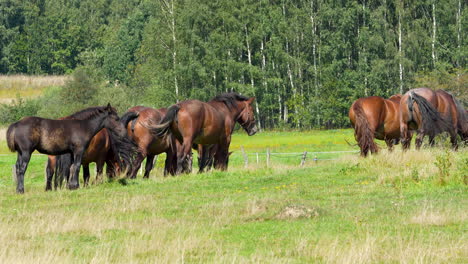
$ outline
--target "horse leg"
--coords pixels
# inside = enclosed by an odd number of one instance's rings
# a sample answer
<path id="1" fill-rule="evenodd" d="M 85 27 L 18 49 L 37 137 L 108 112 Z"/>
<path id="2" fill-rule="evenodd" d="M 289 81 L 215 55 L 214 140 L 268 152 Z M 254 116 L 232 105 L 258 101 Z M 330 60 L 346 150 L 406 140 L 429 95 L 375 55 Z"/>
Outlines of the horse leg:
<path id="1" fill-rule="evenodd" d="M 127 172 L 127 177 L 131 179 L 135 179 L 137 175 L 139 169 L 140 169 L 142 161 L 145 159 L 146 154 L 142 153 L 143 152 L 138 152 L 137 156 L 133 162 L 132 167 L 128 174 Z"/>
<path id="2" fill-rule="evenodd" d="M 82 164 L 83 170 L 83 174 L 84 186 L 87 187 L 89 183 L 90 173 L 89 168 L 89 164 Z"/>
<path id="3" fill-rule="evenodd" d="M 79 172 L 80 170 L 83 153 L 83 151 L 81 151 L 77 153 L 74 153 L 74 160 L 72 165 L 70 169 L 70 178 L 68 183 L 68 187 L 70 190 L 74 190 L 79 188 Z"/>
<path id="4" fill-rule="evenodd" d="M 95 182 L 98 183 L 102 180 L 102 177 L 104 165 L 105 162 L 102 160 L 98 160 L 96 163 L 96 175 Z"/>
<path id="5" fill-rule="evenodd" d="M 46 186 L 45 190 L 48 191 L 52 190 L 52 180 L 54 173 L 54 169 L 55 169 L 50 158 L 49 157 L 47 162 L 46 169 Z M 55 189 L 57 189 L 57 185 L 55 185 Z"/>
<path id="6" fill-rule="evenodd" d="M 27 151 L 23 152 L 22 151 L 22 155 L 18 154 L 18 157 L 16 165 L 17 185 L 17 190 L 16 188 L 17 193 L 22 194 L 24 193 L 24 175 L 26 171 L 29 161 L 30 161 L 31 153 Z"/>
<path id="7" fill-rule="evenodd" d="M 391 152 L 393 151 L 393 139 L 385 139 L 386 144 L 388 148 L 388 151 Z"/>
<path id="8" fill-rule="evenodd" d="M 402 148 L 404 151 L 409 149 L 410 147 L 412 137 L 411 133 L 408 128 L 408 125 L 405 123 L 400 123 L 400 128 L 401 140 Z"/>
<path id="9" fill-rule="evenodd" d="M 183 139 L 183 143 L 180 148 L 180 151 L 177 151 L 177 169 L 176 174 L 179 174 L 187 171 L 186 168 L 186 164 L 191 155 L 192 138 L 187 137 Z"/>
<path id="10" fill-rule="evenodd" d="M 450 140 L 452 145 L 452 149 L 455 151 L 459 150 L 458 149 L 457 134 L 459 134 L 455 131 L 457 130 L 452 130 L 448 133 L 450 133 Z"/>
<path id="11" fill-rule="evenodd" d="M 418 132 L 418 136 L 417 134 L 415 145 L 416 145 L 416 150 L 420 150 L 421 146 L 422 145 L 425 134 L 423 131 L 419 133 Z"/>
<path id="12" fill-rule="evenodd" d="M 146 160 L 145 169 L 144 178 L 149 178 L 150 171 L 153 169 L 153 164 L 155 155 L 151 154 L 149 155 L 147 155 Z"/>

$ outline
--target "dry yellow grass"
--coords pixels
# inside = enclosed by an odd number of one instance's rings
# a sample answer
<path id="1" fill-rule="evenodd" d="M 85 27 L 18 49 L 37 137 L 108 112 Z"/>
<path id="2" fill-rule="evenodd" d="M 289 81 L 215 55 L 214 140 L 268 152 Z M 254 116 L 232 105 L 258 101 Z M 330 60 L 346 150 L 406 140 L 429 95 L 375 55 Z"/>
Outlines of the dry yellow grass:
<path id="1" fill-rule="evenodd" d="M 33 97 L 42 94 L 43 90 L 48 87 L 55 86 L 60 86 L 64 85 L 69 78 L 68 76 L 49 76 L 51 75 L 43 76 L 15 75 L 0 75 L 0 102 L 7 103 L 15 99 L 19 95 L 22 97 Z"/>

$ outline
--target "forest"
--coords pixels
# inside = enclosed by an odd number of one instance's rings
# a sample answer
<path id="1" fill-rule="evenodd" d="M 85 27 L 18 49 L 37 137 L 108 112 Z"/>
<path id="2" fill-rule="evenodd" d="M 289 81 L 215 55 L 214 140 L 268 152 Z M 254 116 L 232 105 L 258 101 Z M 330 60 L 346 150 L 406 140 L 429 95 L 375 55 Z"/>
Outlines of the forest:
<path id="1" fill-rule="evenodd" d="M 13 122 L 25 115 L 39 115 L 49 117 L 60 117 L 86 106 L 111 102 L 121 111 L 135 105 L 166 107 L 179 101 L 189 99 L 208 100 L 221 92 L 235 91 L 256 98 L 255 108 L 258 125 L 265 129 L 280 128 L 308 129 L 315 128 L 336 128 L 349 126 L 348 109 L 353 101 L 361 97 L 374 95 L 386 97 L 420 86 L 450 91 L 466 105 L 468 101 L 467 73 L 466 2 L 459 0 L 362 0 L 356 1 L 332 0 L 114 0 L 0 0 L 0 74 L 55 75 L 72 74 L 71 80 L 63 87 L 52 87 L 39 97 L 29 99 L 19 98 L 12 104 L 1 104 L 1 123 Z"/>

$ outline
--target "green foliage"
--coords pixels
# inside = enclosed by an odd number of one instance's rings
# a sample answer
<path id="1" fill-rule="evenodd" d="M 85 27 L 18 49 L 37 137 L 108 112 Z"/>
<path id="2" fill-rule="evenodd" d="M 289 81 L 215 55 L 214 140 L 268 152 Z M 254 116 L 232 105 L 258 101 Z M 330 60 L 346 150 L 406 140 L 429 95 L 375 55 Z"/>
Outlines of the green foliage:
<path id="1" fill-rule="evenodd" d="M 436 156 L 436 160 L 434 163 L 436 166 L 438 170 L 438 176 L 437 180 L 440 185 L 444 185 L 448 182 L 447 181 L 450 176 L 450 170 L 452 166 L 452 163 L 453 157 L 449 150 L 446 150 L 445 153 Z"/>
<path id="2" fill-rule="evenodd" d="M 18 96 L 12 103 L 8 104 L 0 104 L 0 124 L 9 124 L 17 121 L 26 116 L 32 116 L 36 115 L 41 106 L 37 100 L 31 99 L 24 99 Z"/>
<path id="3" fill-rule="evenodd" d="M 255 1 L 251 0 L 193 1 L 170 0 L 164 1 L 115 0 L 45 1 L 0 0 L 0 73 L 57 74 L 69 74 L 81 65 L 102 71 L 102 78 L 119 87 L 117 93 L 123 97 L 121 89 L 133 102 L 164 107 L 181 100 L 192 99 L 208 100 L 221 92 L 236 91 L 257 98 L 257 117 L 264 128 L 332 128 L 349 126 L 347 114 L 350 105 L 356 98 L 373 95 L 387 97 L 418 86 L 450 90 L 466 104 L 468 96 L 466 60 L 468 39 L 463 35 L 467 19 L 466 4 L 459 0 L 431 1 L 420 0 L 404 2 L 395 0 L 380 1 Z M 437 34 L 433 35 L 434 14 Z"/>

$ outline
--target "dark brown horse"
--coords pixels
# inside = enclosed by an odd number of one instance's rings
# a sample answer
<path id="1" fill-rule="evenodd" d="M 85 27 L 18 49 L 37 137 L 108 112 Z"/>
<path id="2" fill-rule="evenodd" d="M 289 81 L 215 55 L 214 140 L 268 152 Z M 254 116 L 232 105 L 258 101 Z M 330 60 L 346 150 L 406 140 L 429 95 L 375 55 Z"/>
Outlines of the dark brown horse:
<path id="1" fill-rule="evenodd" d="M 126 137 L 126 131 L 124 127 L 120 122 L 119 118 L 116 112 L 110 105 L 103 107 L 95 107 L 88 119 L 80 120 L 55 120 L 36 117 L 26 117 L 21 120 L 10 125 L 7 131 L 7 141 L 10 151 L 18 153 L 16 165 L 17 188 L 16 189 L 17 193 L 24 193 L 24 177 L 32 152 L 36 150 L 43 154 L 54 155 L 60 155 L 70 153 L 73 155 L 73 164 L 70 169 L 71 175 L 68 185 L 68 189 L 75 189 L 79 188 L 78 176 L 83 155 L 91 140 L 101 129 L 106 128 L 119 139 Z"/>
<path id="2" fill-rule="evenodd" d="M 217 96 L 207 103 L 196 100 L 190 100 L 184 101 L 170 107 L 166 115 L 159 125 L 155 126 L 150 130 L 158 137 L 163 137 L 171 133 L 181 143 L 181 147 L 177 152 L 177 173 L 182 172 L 183 166 L 187 159 L 191 159 L 191 149 L 193 144 L 204 145 L 212 145 L 217 144 L 216 151 L 214 155 L 215 164 L 214 165 L 216 169 L 226 170 L 228 165 L 229 147 L 231 141 L 231 137 L 236 121 L 246 130 L 249 135 L 254 135 L 257 131 L 253 110 L 251 105 L 255 98 L 250 98 L 234 93 L 227 93 Z"/>
<path id="3" fill-rule="evenodd" d="M 376 96 L 361 98 L 355 101 L 350 108 L 349 113 L 349 117 L 353 127 L 354 127 L 356 140 L 360 148 L 362 156 L 367 156 L 368 152 L 374 153 L 378 153 L 378 148 L 374 141 L 374 138 L 385 141 L 390 151 L 392 150 L 394 144 L 398 143 L 400 137 L 399 116 L 399 107 L 401 95 L 394 95 L 388 99 Z"/>
<path id="4" fill-rule="evenodd" d="M 143 160 L 146 159 L 144 178 L 148 178 L 151 170 L 152 170 L 155 156 L 166 152 L 166 158 L 164 175 L 170 174 L 174 175 L 176 170 L 176 157 L 171 148 L 172 144 L 180 145 L 170 134 L 160 138 L 153 135 L 148 127 L 153 126 L 161 121 L 165 116 L 167 112 L 166 108 L 155 109 L 153 108 L 141 106 L 136 106 L 129 109 L 122 117 L 122 119 L 126 126 L 128 134 L 138 147 L 137 155 L 133 162 L 132 170 L 128 171 L 127 177 L 131 178 L 135 178 Z"/>
<path id="5" fill-rule="evenodd" d="M 445 132 L 449 133 L 453 149 L 457 149 L 457 121 L 453 123 L 447 118 L 452 117 L 456 117 L 457 114 L 453 115 L 453 111 L 444 98 L 439 98 L 438 94 L 432 90 L 427 88 L 417 88 L 409 91 L 403 95 L 400 105 L 400 127 L 402 146 L 404 150 L 409 148 L 412 136 L 410 130 L 417 130 L 416 149 L 420 149 L 425 135 L 429 135 L 431 145 L 436 135 Z M 438 109 L 441 109 L 440 113 Z"/>
<path id="6" fill-rule="evenodd" d="M 117 151 L 112 148 L 113 144 L 111 144 L 111 134 L 104 128 L 95 135 L 90 142 L 83 156 L 82 162 L 84 185 L 87 186 L 89 182 L 90 175 L 89 168 L 90 163 L 96 162 L 97 180 L 102 174 L 105 163 L 107 166 L 106 173 L 109 177 L 113 177 L 119 168 L 119 159 L 117 155 Z M 60 162 L 56 171 L 57 160 L 57 156 L 48 156 L 48 159 L 46 169 L 46 177 L 47 181 L 46 186 L 46 191 L 52 189 L 52 179 L 55 174 L 54 188 L 61 187 L 64 178 L 68 180 L 69 170 L 69 166 L 72 164 L 63 164 L 68 162 L 59 157 Z M 88 118 L 93 112 L 95 108 L 88 108 L 78 112 L 69 116 L 59 118 L 59 120 L 82 120 Z M 64 157 L 69 159 L 72 157 Z"/>
<path id="7" fill-rule="evenodd" d="M 89 166 L 92 163 L 96 163 L 96 179 L 100 178 L 103 172 L 104 164 L 107 166 L 106 173 L 110 179 L 114 177 L 119 168 L 119 160 L 115 152 L 112 147 L 110 134 L 106 129 L 102 129 L 91 140 L 88 147 L 85 152 L 82 159 L 83 175 L 84 185 L 87 186 L 89 182 L 90 175 Z M 62 168 L 66 164 L 60 164 L 56 171 L 57 160 L 57 156 L 48 156 L 46 171 L 47 180 L 46 187 L 46 191 L 52 190 L 52 179 L 55 174 L 54 187 L 56 189 L 62 185 L 63 179 L 68 179 L 69 172 L 69 168 Z M 69 155 L 68 153 L 63 155 Z"/>

